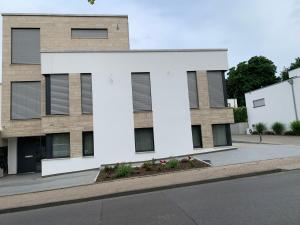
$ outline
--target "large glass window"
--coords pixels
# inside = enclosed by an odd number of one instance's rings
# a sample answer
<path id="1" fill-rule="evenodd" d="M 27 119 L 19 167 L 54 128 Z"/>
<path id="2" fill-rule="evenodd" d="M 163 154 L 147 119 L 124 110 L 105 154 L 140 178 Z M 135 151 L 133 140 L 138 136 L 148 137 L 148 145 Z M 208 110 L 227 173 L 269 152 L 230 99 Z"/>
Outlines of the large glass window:
<path id="1" fill-rule="evenodd" d="M 154 151 L 154 141 L 153 128 L 138 128 L 136 129 L 135 130 L 135 148 L 136 152 L 143 152 L 150 151 Z"/>
<path id="2" fill-rule="evenodd" d="M 151 90 L 150 77 L 150 73 L 132 73 L 132 88 L 133 102 L 133 106 L 134 112 L 141 111 L 151 111 L 152 109 Z"/>
<path id="3" fill-rule="evenodd" d="M 11 85 L 11 119 L 27 119 L 40 118 L 41 114 L 40 97 L 40 82 L 12 82 Z"/>
<path id="4" fill-rule="evenodd" d="M 83 132 L 83 155 L 86 156 L 93 156 L 94 154 L 94 145 L 93 136 L 93 132 Z"/>
<path id="5" fill-rule="evenodd" d="M 11 31 L 11 63 L 14 64 L 40 64 L 40 29 L 35 29 L 17 28 L 13 28 Z"/>
<path id="6" fill-rule="evenodd" d="M 209 97 L 210 105 L 212 107 L 225 107 L 225 103 L 224 86 L 223 84 L 224 74 L 222 71 L 208 71 L 207 73 Z"/>
<path id="7" fill-rule="evenodd" d="M 212 124 L 213 135 L 214 145 L 215 147 L 220 146 L 224 146 L 231 145 L 231 141 L 230 126 L 229 124 L 214 124 L 213 126 Z"/>
<path id="8" fill-rule="evenodd" d="M 48 157 L 51 158 L 58 158 L 69 157 L 70 155 L 70 134 L 68 133 L 58 133 L 56 134 L 51 134 L 46 136 L 46 141 L 48 141 L 47 146 L 47 152 L 49 153 Z"/>

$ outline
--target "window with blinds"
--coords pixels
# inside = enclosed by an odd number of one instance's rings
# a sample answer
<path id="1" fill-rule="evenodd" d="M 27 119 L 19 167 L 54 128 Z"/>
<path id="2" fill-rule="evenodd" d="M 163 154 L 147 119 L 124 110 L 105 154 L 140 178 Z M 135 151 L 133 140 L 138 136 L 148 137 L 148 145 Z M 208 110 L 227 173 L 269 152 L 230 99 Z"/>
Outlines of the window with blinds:
<path id="1" fill-rule="evenodd" d="M 81 74 L 81 101 L 82 113 L 85 114 L 90 114 L 93 112 L 92 93 L 92 78 L 91 74 Z"/>
<path id="2" fill-rule="evenodd" d="M 11 63 L 14 64 L 40 64 L 40 29 L 15 28 L 14 27 L 11 31 Z"/>
<path id="3" fill-rule="evenodd" d="M 201 125 L 192 125 L 192 130 L 193 146 L 195 148 L 202 148 L 202 138 Z"/>
<path id="4" fill-rule="evenodd" d="M 225 107 L 225 100 L 223 82 L 223 77 L 224 75 L 222 71 L 208 71 L 207 74 L 208 84 L 209 98 L 210 106 L 213 107 Z"/>
<path id="5" fill-rule="evenodd" d="M 133 104 L 133 108 L 134 112 L 143 111 L 151 111 L 152 109 L 151 90 L 150 77 L 150 73 L 132 73 L 131 77 L 132 79 L 132 88 Z"/>
<path id="6" fill-rule="evenodd" d="M 253 107 L 255 108 L 265 106 L 265 99 L 263 98 L 255 100 L 253 102 Z"/>
<path id="7" fill-rule="evenodd" d="M 137 152 L 141 152 L 154 151 L 154 141 L 153 128 L 139 128 L 135 129 L 135 151 Z"/>
<path id="8" fill-rule="evenodd" d="M 40 82 L 36 81 L 33 82 L 12 82 L 11 85 L 11 119 L 29 119 L 40 118 L 41 116 L 40 90 Z"/>
<path id="9" fill-rule="evenodd" d="M 197 79 L 196 72 L 194 71 L 189 71 L 188 73 L 187 71 L 188 88 L 189 98 L 190 108 L 192 109 L 199 108 L 198 93 L 197 83 Z"/>
<path id="10" fill-rule="evenodd" d="M 69 113 L 69 79 L 68 74 L 52 74 L 46 76 L 46 113 L 49 115 L 68 115 Z"/>
<path id="11" fill-rule="evenodd" d="M 71 37 L 74 39 L 78 38 L 81 39 L 104 39 L 108 38 L 108 30 L 106 29 L 100 29 L 78 28 L 72 28 L 71 31 Z"/>
<path id="12" fill-rule="evenodd" d="M 56 133 L 54 134 L 47 134 L 46 137 L 46 146 L 47 158 L 61 158 L 70 157 L 70 134 L 68 133 Z"/>

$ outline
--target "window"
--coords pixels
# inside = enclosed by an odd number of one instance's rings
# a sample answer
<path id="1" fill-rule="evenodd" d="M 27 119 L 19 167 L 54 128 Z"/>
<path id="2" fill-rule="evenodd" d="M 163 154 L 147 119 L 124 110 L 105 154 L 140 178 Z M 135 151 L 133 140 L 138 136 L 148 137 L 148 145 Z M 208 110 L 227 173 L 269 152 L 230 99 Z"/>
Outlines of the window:
<path id="1" fill-rule="evenodd" d="M 82 113 L 87 114 L 91 113 L 93 112 L 92 95 L 92 79 L 91 74 L 81 74 L 81 101 Z"/>
<path id="2" fill-rule="evenodd" d="M 231 141 L 230 126 L 229 124 L 214 124 L 213 126 L 212 124 L 213 135 L 214 145 L 215 147 L 220 146 L 224 146 L 231 145 Z"/>
<path id="3" fill-rule="evenodd" d="M 75 38 L 88 39 L 104 39 L 108 38 L 108 30 L 106 29 L 92 29 L 86 28 L 88 29 L 82 28 L 72 28 L 71 31 L 71 36 L 74 40 Z"/>
<path id="4" fill-rule="evenodd" d="M 153 128 L 139 128 L 135 129 L 135 151 L 137 152 L 141 152 L 154 151 L 154 141 Z"/>
<path id="5" fill-rule="evenodd" d="M 49 115 L 68 115 L 69 113 L 69 85 L 68 74 L 53 74 L 49 75 L 46 75 L 46 114 Z"/>
<path id="6" fill-rule="evenodd" d="M 202 148 L 202 140 L 201 125 L 192 125 L 192 131 L 193 143 L 193 147 L 196 148 Z"/>
<path id="7" fill-rule="evenodd" d="M 132 73 L 132 88 L 133 102 L 133 106 L 134 112 L 143 111 L 151 111 L 152 109 L 151 90 L 150 77 L 150 73 Z"/>
<path id="8" fill-rule="evenodd" d="M 253 102 L 253 107 L 255 108 L 265 106 L 265 99 L 263 98 L 255 100 Z"/>
<path id="9" fill-rule="evenodd" d="M 192 109 L 199 108 L 198 94 L 197 83 L 197 79 L 196 72 L 194 71 L 189 71 L 191 72 L 187 72 L 188 86 L 189 98 L 190 108 Z"/>
<path id="10" fill-rule="evenodd" d="M 83 132 L 83 156 L 93 156 L 94 154 L 94 145 L 93 136 L 93 132 Z"/>
<path id="11" fill-rule="evenodd" d="M 70 157 L 70 134 L 68 133 L 58 133 L 56 134 L 50 134 L 46 135 L 46 144 L 47 158 L 59 158 Z"/>
<path id="12" fill-rule="evenodd" d="M 11 31 L 11 63 L 14 64 L 40 64 L 40 29 L 31 29 L 17 28 L 13 28 Z"/>
<path id="13" fill-rule="evenodd" d="M 27 119 L 40 118 L 41 114 L 40 97 L 40 82 L 34 82 L 12 82 L 11 85 L 11 119 Z"/>
<path id="14" fill-rule="evenodd" d="M 213 107 L 225 107 L 226 103 L 225 102 L 224 86 L 223 85 L 224 73 L 221 71 L 209 71 L 207 72 L 208 86 L 209 96 L 210 106 Z"/>

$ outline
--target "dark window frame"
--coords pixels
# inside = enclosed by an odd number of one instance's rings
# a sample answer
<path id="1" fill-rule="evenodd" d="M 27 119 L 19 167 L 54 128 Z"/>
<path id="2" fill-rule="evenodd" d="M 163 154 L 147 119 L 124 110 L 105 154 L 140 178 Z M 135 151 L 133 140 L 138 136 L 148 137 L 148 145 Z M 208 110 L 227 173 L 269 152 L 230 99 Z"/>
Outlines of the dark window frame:
<path id="1" fill-rule="evenodd" d="M 252 101 L 253 104 L 253 108 L 257 108 L 266 106 L 265 102 L 265 98 L 259 98 L 261 99 L 256 99 Z M 255 106 L 255 102 L 259 101 L 262 100 L 263 100 L 264 105 L 263 103 L 263 105 Z"/>
<path id="2" fill-rule="evenodd" d="M 17 30 L 17 29 L 21 30 L 21 29 L 25 30 L 26 29 L 30 30 L 35 29 L 41 31 L 41 28 L 37 27 L 11 27 L 10 30 L 10 42 L 11 40 L 10 47 L 10 54 L 11 52 L 10 59 L 10 64 L 13 65 L 41 65 L 41 55 L 40 58 L 40 63 L 13 63 L 12 56 L 13 58 L 13 53 L 12 55 L 13 49 L 13 40 L 12 42 L 13 36 L 13 30 Z M 40 51 L 41 49 L 41 34 L 40 36 Z"/>
<path id="3" fill-rule="evenodd" d="M 135 153 L 151 153 L 155 152 L 155 148 L 154 135 L 154 131 L 153 127 L 146 127 L 144 128 L 134 128 L 134 132 L 135 146 Z M 144 130 L 146 129 L 151 130 L 152 141 L 153 149 L 143 150 L 139 151 L 139 149 L 137 152 L 136 136 L 136 131 L 140 130 Z"/>
<path id="4" fill-rule="evenodd" d="M 216 125 L 223 125 L 225 126 L 226 138 L 226 145 L 215 145 L 215 143 L 213 143 L 214 145 L 214 147 L 230 146 L 232 145 L 232 139 L 230 127 L 230 124 L 214 124 L 210 125 L 212 126 L 212 135 L 213 133 L 213 126 Z"/>
<path id="5" fill-rule="evenodd" d="M 197 71 L 189 71 L 185 72 L 187 73 L 187 80 L 188 78 L 188 73 L 191 72 L 195 73 L 196 83 L 196 87 L 197 101 L 197 106 L 195 107 L 190 107 L 190 103 L 189 101 L 189 106 L 191 110 L 200 109 L 199 99 L 199 95 L 198 82 Z M 188 95 L 189 93 L 189 87 L 188 89 Z"/>
<path id="6" fill-rule="evenodd" d="M 83 156 L 94 156 L 94 135 L 93 131 L 83 131 L 82 134 L 82 152 Z M 92 154 L 86 154 L 84 150 L 85 142 L 85 136 L 89 134 L 92 134 L 93 140 L 93 150 Z"/>
<path id="7" fill-rule="evenodd" d="M 193 140 L 193 127 L 195 127 L 199 128 L 200 134 L 200 145 L 194 145 L 194 141 L 192 140 L 193 142 L 193 148 L 195 149 L 199 148 L 203 148 L 203 144 L 202 133 L 202 128 L 200 124 L 196 124 L 191 126 L 192 132 L 192 138 Z"/>
<path id="8" fill-rule="evenodd" d="M 32 82 L 40 83 L 40 89 L 41 87 L 41 81 L 38 81 L 35 80 L 31 81 L 11 81 L 10 86 L 10 120 L 20 121 L 27 120 L 40 120 L 42 116 L 41 115 L 40 113 L 40 117 L 35 118 L 19 119 L 14 119 L 12 116 L 12 87 L 13 83 L 34 83 Z M 41 106 L 41 98 L 40 100 L 40 108 Z M 40 93 L 41 95 L 41 92 Z"/>
<path id="9" fill-rule="evenodd" d="M 108 28 L 71 28 L 71 39 L 102 39 L 106 40 L 104 39 L 109 39 L 109 35 Z M 105 30 L 107 34 L 107 36 L 105 37 L 73 37 L 73 33 L 72 35 L 73 30 Z"/>
<path id="10" fill-rule="evenodd" d="M 70 142 L 71 144 L 70 137 L 70 133 L 68 132 L 63 132 L 61 133 L 56 133 L 46 134 L 46 158 L 49 159 L 55 159 L 66 158 L 70 158 L 71 156 L 71 147 Z M 54 157 L 53 154 L 53 137 L 54 135 L 58 135 L 61 134 L 68 134 L 69 140 L 69 154 L 68 156 L 58 157 Z"/>
<path id="11" fill-rule="evenodd" d="M 92 80 L 92 73 L 80 73 L 80 83 L 81 89 L 80 87 L 81 95 L 81 113 L 84 115 L 93 115 L 93 109 L 92 107 L 92 112 L 83 112 L 83 108 L 82 93 L 82 75 L 90 75 Z M 92 104 L 93 102 L 93 97 L 92 99 Z"/>

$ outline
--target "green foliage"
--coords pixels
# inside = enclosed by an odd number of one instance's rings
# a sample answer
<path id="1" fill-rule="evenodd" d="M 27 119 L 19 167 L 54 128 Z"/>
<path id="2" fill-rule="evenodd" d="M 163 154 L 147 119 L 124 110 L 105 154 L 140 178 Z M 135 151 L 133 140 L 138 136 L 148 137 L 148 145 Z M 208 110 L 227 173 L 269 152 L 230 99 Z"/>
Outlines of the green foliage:
<path id="1" fill-rule="evenodd" d="M 283 124 L 279 122 L 275 122 L 272 126 L 273 127 L 271 127 L 275 134 L 279 135 L 283 134 L 283 133 L 285 129 L 285 128 L 284 124 Z"/>
<path id="2" fill-rule="evenodd" d="M 244 105 L 243 107 L 234 108 L 233 110 L 234 114 L 234 121 L 235 123 L 246 122 L 248 121 L 247 113 L 247 109 Z"/>
<path id="3" fill-rule="evenodd" d="M 229 69 L 227 82 L 226 80 L 227 91 L 229 98 L 237 98 L 238 104 L 240 106 L 245 106 L 245 101 L 244 94 L 250 91 L 273 84 L 280 80 L 275 76 L 276 71 L 276 67 L 272 61 L 263 56 L 255 56 L 251 58 L 246 62 L 241 62 L 235 67 Z"/>
<path id="4" fill-rule="evenodd" d="M 92 6 L 95 2 L 95 0 L 88 0 L 88 1 Z"/>
<path id="5" fill-rule="evenodd" d="M 171 169 L 178 168 L 179 164 L 179 161 L 175 159 L 173 159 L 169 160 L 166 164 L 166 168 L 168 169 Z"/>
<path id="6" fill-rule="evenodd" d="M 266 131 L 266 127 L 264 123 L 258 123 L 254 125 L 255 129 L 259 135 L 261 135 Z"/>
<path id="7" fill-rule="evenodd" d="M 152 166 L 153 166 L 152 162 L 144 162 L 142 166 L 142 168 L 143 168 L 147 171 L 151 171 L 152 170 Z"/>
<path id="8" fill-rule="evenodd" d="M 118 166 L 116 170 L 116 177 L 125 177 L 129 175 L 133 172 L 133 169 L 131 165 L 129 164 L 122 164 Z"/>
<path id="9" fill-rule="evenodd" d="M 283 133 L 285 134 L 283 135 L 292 136 L 296 134 L 292 131 L 290 130 Z"/>
<path id="10" fill-rule="evenodd" d="M 296 135 L 300 135 L 300 120 L 296 120 L 291 123 L 291 128 L 292 132 Z"/>
<path id="11" fill-rule="evenodd" d="M 283 81 L 289 79 L 289 76 L 288 71 L 291 70 L 295 69 L 300 68 L 300 57 L 298 57 L 298 59 L 297 57 L 293 63 L 291 63 L 291 64 L 288 68 L 284 67 L 284 68 L 280 75 L 281 76 L 281 80 Z"/>

